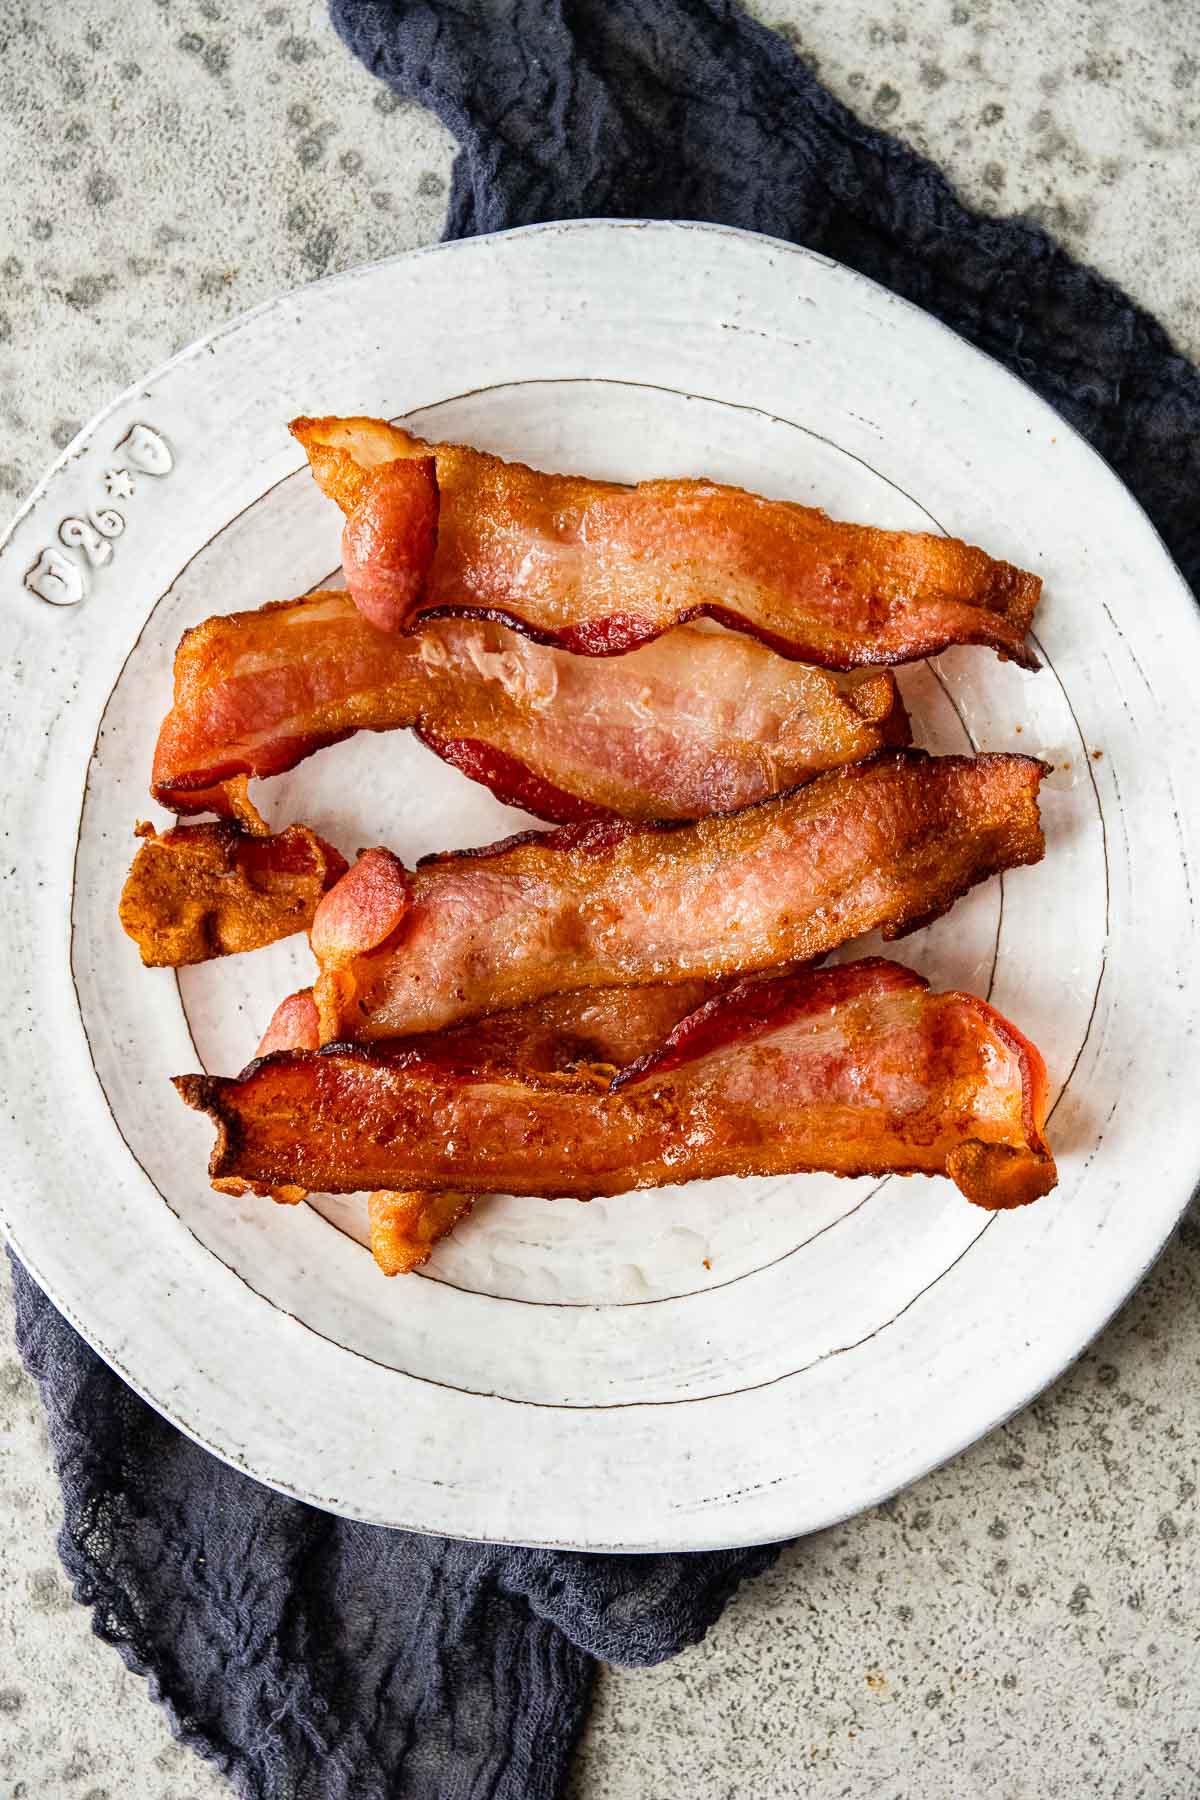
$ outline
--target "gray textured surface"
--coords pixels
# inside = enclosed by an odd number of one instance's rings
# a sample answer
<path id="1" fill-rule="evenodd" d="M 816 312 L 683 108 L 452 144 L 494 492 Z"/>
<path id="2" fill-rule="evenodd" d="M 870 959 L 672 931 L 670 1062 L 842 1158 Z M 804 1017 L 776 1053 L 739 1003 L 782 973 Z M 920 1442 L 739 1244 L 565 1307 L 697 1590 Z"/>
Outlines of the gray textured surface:
<path id="1" fill-rule="evenodd" d="M 1124 1800 L 1180 1800 L 1200 1789 L 1195 1647 L 1200 1624 L 1194 1539 L 1200 1375 L 1200 1225 L 1187 1226 L 1132 1302 L 1076 1370 L 1011 1425 L 886 1507 L 799 1546 L 737 1602 L 705 1645 L 652 1673 L 606 1672 L 577 1765 L 571 1800 L 927 1795 L 1017 1800 L 1088 1793 Z M 92 1 L 24 12 L 10 0 L 0 15 L 0 512 L 32 483 L 55 447 L 120 386 L 212 325 L 278 290 L 438 235 L 452 146 L 428 116 L 393 104 L 332 40 L 319 5 L 296 0 L 247 15 L 230 0 Z M 1104 0 L 921 0 L 889 7 L 868 0 L 767 0 L 759 15 L 782 26 L 840 95 L 942 160 L 974 204 L 1033 213 L 1160 314 L 1187 352 L 1200 356 L 1199 254 L 1191 227 L 1200 118 L 1200 61 L 1194 4 Z M 0 1300 L 0 1800 L 196 1800 L 229 1792 L 224 1781 L 171 1741 L 160 1716 L 71 1602 L 52 1551 L 58 1506 L 36 1399 L 12 1353 L 6 1289 Z"/>

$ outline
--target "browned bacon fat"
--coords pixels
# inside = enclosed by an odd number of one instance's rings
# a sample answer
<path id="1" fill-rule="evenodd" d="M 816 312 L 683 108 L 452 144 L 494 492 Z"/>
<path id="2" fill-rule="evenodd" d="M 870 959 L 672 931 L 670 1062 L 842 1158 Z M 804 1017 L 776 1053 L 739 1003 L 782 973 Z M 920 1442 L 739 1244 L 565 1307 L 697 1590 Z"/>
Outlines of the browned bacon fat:
<path id="1" fill-rule="evenodd" d="M 396 627 L 449 615 L 501 621 L 539 642 L 587 656 L 617 656 L 686 621 L 706 617 L 753 636 L 782 655 L 835 670 L 908 662 L 959 644 L 984 644 L 1032 669 L 1037 661 L 1024 642 L 1040 592 L 1040 579 L 955 539 L 837 522 L 817 509 L 769 499 L 704 480 L 657 480 L 629 486 L 543 473 L 460 445 L 429 444 L 383 421 L 360 418 L 304 419 L 292 423 L 319 483 L 344 511 L 343 560 L 348 587 L 368 617 Z M 436 542 L 428 526 L 430 463 L 438 495 Z"/>
<path id="2" fill-rule="evenodd" d="M 231 822 L 176 827 L 159 835 L 149 824 L 139 827 L 140 845 L 121 895 L 119 914 L 123 928 L 137 943 L 146 966 L 177 966 L 201 962 L 218 955 L 258 948 L 311 925 L 321 897 L 348 869 L 340 853 L 306 826 L 296 825 L 275 836 L 252 835 Z"/>
<path id="3" fill-rule="evenodd" d="M 895 751 L 817 778 L 807 786 L 739 812 L 676 827 L 600 824 L 527 834 L 491 848 L 428 859 L 411 874 L 388 850 L 369 850 L 320 903 L 310 939 L 323 971 L 314 989 L 323 1040 L 381 1038 L 432 1030 L 565 991 L 651 982 L 713 981 L 814 958 L 874 927 L 893 938 L 938 916 L 972 885 L 1005 868 L 1036 862 L 1044 852 L 1036 795 L 1046 766 L 1016 755 L 932 758 L 920 751 Z"/>
<path id="4" fill-rule="evenodd" d="M 611 1079 L 593 1069 L 545 1075 L 445 1055 L 436 1037 L 419 1046 L 333 1046 L 266 1057 L 235 1080 L 193 1075 L 175 1083 L 186 1103 L 212 1116 L 219 1131 L 209 1170 L 216 1187 L 229 1192 L 259 1191 L 294 1201 L 306 1190 L 479 1193 L 493 1191 L 582 1198 L 715 1176 L 827 1171 L 840 1175 L 945 1174 L 976 1204 L 994 1209 L 1022 1205 L 1054 1187 L 1056 1170 L 1042 1133 L 1046 1102 L 1044 1066 L 1035 1048 L 991 1008 L 969 994 L 931 994 L 922 978 L 892 963 L 876 960 L 739 985 L 682 1021 L 661 1049 Z"/>
<path id="5" fill-rule="evenodd" d="M 372 1256 L 382 1273 L 389 1276 L 411 1273 L 428 1261 L 437 1243 L 451 1232 L 471 1210 L 477 1197 L 453 1190 L 405 1192 L 384 1189 L 372 1192 L 368 1198 L 369 1239 Z"/>
<path id="6" fill-rule="evenodd" d="M 375 630 L 344 593 L 326 592 L 208 620 L 185 635 L 175 657 L 174 702 L 159 732 L 151 787 L 156 799 L 176 811 L 247 817 L 246 779 L 273 776 L 359 730 L 414 728 L 430 747 L 503 800 L 556 823 L 613 815 L 635 818 L 689 818 L 746 805 L 825 770 L 908 740 L 907 721 L 890 674 L 880 671 L 843 692 L 829 672 L 783 661 L 747 638 L 693 628 L 671 634 L 624 658 L 602 664 L 548 648 L 488 621 L 446 620 L 410 637 Z"/>

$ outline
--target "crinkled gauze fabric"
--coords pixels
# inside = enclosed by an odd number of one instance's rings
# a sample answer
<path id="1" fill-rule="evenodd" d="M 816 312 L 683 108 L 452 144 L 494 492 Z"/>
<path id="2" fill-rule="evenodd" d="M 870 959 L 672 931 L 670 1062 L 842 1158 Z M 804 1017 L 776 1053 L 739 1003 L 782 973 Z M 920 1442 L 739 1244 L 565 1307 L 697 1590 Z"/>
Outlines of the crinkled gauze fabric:
<path id="1" fill-rule="evenodd" d="M 594 1657 L 648 1665 L 701 1638 L 741 1579 L 768 1566 L 774 1551 L 611 1558 L 462 1544 L 352 1524 L 271 1492 L 207 1455 L 152 1412 L 96 1358 L 17 1266 L 18 1342 L 45 1400 L 66 1515 L 59 1548 L 80 1600 L 94 1608 L 96 1628 L 150 1684 L 182 1739 L 220 1765 L 252 1800 L 548 1800 L 559 1793 L 587 1703 Z M 639 215 L 717 221 L 802 242 L 855 267 L 927 309 L 1024 377 L 1110 460 L 1147 509 L 1191 583 L 1200 571 L 1200 378 L 1152 319 L 1031 225 L 970 214 L 936 168 L 857 120 L 814 80 L 783 40 L 720 0 L 332 0 L 333 23 L 347 44 L 391 89 L 434 110 L 459 141 L 446 231 L 450 238 L 556 218 Z"/>

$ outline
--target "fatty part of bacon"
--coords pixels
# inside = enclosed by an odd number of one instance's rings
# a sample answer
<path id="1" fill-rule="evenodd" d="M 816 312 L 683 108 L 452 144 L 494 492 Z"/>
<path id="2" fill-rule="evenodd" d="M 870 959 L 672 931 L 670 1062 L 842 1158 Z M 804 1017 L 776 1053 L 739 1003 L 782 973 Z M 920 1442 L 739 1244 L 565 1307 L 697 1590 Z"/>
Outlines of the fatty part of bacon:
<path id="1" fill-rule="evenodd" d="M 660 1051 L 629 1067 L 604 1088 L 586 1074 L 538 1075 L 481 1064 L 470 1070 L 442 1057 L 435 1038 L 425 1048 L 341 1045 L 265 1058 L 234 1080 L 195 1075 L 175 1081 L 183 1099 L 218 1125 L 209 1174 L 221 1191 L 267 1193 L 290 1199 L 299 1191 L 504 1192 L 580 1199 L 695 1179 L 824 1171 L 840 1175 L 945 1174 L 981 1207 L 1006 1208 L 1027 1203 L 1053 1188 L 1057 1173 L 1044 1137 L 1046 1074 L 1037 1050 L 986 1003 L 962 993 L 934 994 L 908 969 L 876 959 L 740 985 L 683 1020 Z"/>
<path id="2" fill-rule="evenodd" d="M 271 777 L 359 730 L 415 729 L 429 747 L 504 800 L 557 824 L 601 816 L 689 818 L 742 806 L 889 744 L 908 742 L 908 724 L 890 673 L 881 670 L 843 692 L 829 672 L 783 661 L 752 641 L 726 632 L 692 628 L 671 634 L 618 661 L 598 663 L 533 643 L 499 624 L 449 619 L 411 636 L 376 631 L 344 593 L 325 592 L 208 620 L 185 635 L 175 656 L 174 702 L 162 725 L 154 757 L 152 793 L 160 803 L 182 813 L 209 811 L 254 822 L 245 791 L 247 779 Z"/>
<path id="3" fill-rule="evenodd" d="M 561 991 L 642 983 L 717 980 L 817 957 L 875 927 L 893 938 L 941 914 L 970 887 L 1000 870 L 1039 861 L 1044 850 L 1036 796 L 1046 765 L 1019 755 L 932 758 L 920 751 L 896 751 L 830 774 L 756 807 L 683 826 L 592 825 L 526 834 L 491 848 L 431 858 L 410 873 L 386 850 L 369 850 L 322 901 L 310 937 L 322 971 L 314 989 L 323 1039 L 373 1039 L 429 1031 Z"/>
<path id="4" fill-rule="evenodd" d="M 538 641 L 588 656 L 619 656 L 676 625 L 704 616 L 753 636 L 785 657 L 840 670 L 913 661 L 961 643 L 986 646 L 1032 670 L 1039 665 L 1025 641 L 1040 593 L 1041 579 L 959 540 L 928 533 L 898 532 L 833 520 L 816 508 L 766 498 L 707 480 L 652 480 L 633 487 L 537 471 L 461 445 L 429 444 L 382 420 L 302 418 L 291 424 L 320 486 L 344 511 L 343 561 L 348 587 L 367 615 L 401 625 L 451 615 L 500 620 Z M 438 493 L 437 542 L 412 524 L 432 465 Z"/>

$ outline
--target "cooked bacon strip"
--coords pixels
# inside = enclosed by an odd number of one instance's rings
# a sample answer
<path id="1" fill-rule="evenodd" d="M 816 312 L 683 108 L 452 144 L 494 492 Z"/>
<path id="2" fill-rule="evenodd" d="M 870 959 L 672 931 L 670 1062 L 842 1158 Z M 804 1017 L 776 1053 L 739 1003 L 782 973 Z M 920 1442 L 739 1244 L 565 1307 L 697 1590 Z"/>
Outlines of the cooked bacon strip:
<path id="1" fill-rule="evenodd" d="M 893 938 L 938 916 L 972 885 L 1005 868 L 1038 861 L 1044 850 L 1036 796 L 1046 765 L 1015 755 L 931 758 L 919 751 L 897 751 L 818 777 L 807 786 L 742 811 L 683 826 L 600 824 L 525 834 L 489 849 L 427 859 L 411 874 L 388 850 L 368 850 L 319 907 L 310 939 L 323 971 L 314 990 L 324 1040 L 377 1038 L 427 1031 L 562 991 L 661 981 L 717 980 L 819 956 L 854 936 L 877 927 Z"/>
<path id="2" fill-rule="evenodd" d="M 364 609 L 400 624 L 451 615 L 501 620 L 540 642 L 592 657 L 619 655 L 679 624 L 703 616 L 752 635 L 783 655 L 836 670 L 912 661 L 960 643 L 985 645 L 1031 669 L 1038 663 L 1024 642 L 1040 592 L 1040 579 L 955 539 L 837 522 L 818 510 L 702 480 L 656 480 L 629 487 L 577 477 L 546 474 L 461 445 L 429 444 L 384 421 L 362 418 L 300 418 L 291 424 L 319 484 L 346 514 L 342 554 L 349 588 Z M 440 509 L 435 550 L 427 530 L 412 531 L 414 474 L 397 464 L 435 460 Z"/>
<path id="3" fill-rule="evenodd" d="M 711 990 L 702 983 L 558 995 L 533 1006 L 438 1034 L 437 1044 L 444 1066 L 508 1068 L 521 1074 L 563 1072 L 586 1066 L 613 1074 L 663 1044 L 674 1026 L 708 998 Z M 454 1229 L 479 1197 L 458 1191 L 400 1192 L 383 1189 L 369 1194 L 370 1247 L 376 1263 L 386 1275 L 408 1273 L 427 1262 L 437 1242 Z M 317 1049 L 320 1042 L 317 1011 L 309 988 L 286 998 L 276 1010 L 256 1054 L 259 1059 L 282 1051 Z M 303 1197 L 292 1189 L 288 1198 Z"/>
<path id="4" fill-rule="evenodd" d="M 987 1004 L 965 993 L 934 994 L 907 968 L 875 959 L 738 986 L 683 1022 L 661 1050 L 608 1084 L 588 1070 L 556 1075 L 525 1074 L 486 1063 L 466 1070 L 431 1038 L 424 1048 L 334 1046 L 257 1060 L 237 1079 L 183 1076 L 175 1084 L 187 1104 L 210 1115 L 219 1129 L 209 1173 L 221 1191 L 271 1193 L 291 1200 L 299 1189 L 488 1192 L 586 1198 L 701 1178 L 825 1171 L 840 1175 L 947 1174 L 974 1203 L 994 1209 L 1023 1205 L 1050 1190 L 1057 1176 L 1044 1136 L 1045 1070 L 1037 1050 Z"/>
<path id="5" fill-rule="evenodd" d="M 122 927 L 137 943 L 146 966 L 180 966 L 259 947 L 311 926 L 321 897 L 348 869 L 339 852 L 306 826 L 295 825 L 275 836 L 252 835 L 231 822 L 175 827 L 159 835 L 148 823 L 136 828 L 142 842 L 125 883 L 118 908 Z"/>
<path id="6" fill-rule="evenodd" d="M 538 645 L 491 622 L 447 620 L 414 637 L 383 633 L 368 624 L 345 593 L 325 592 L 205 621 L 185 635 L 175 656 L 174 703 L 160 730 L 153 766 L 153 796 L 172 810 L 246 817 L 246 778 L 273 776 L 356 731 L 414 727 L 431 748 L 506 801 L 557 823 L 610 815 L 638 818 L 693 817 L 744 805 L 908 737 L 907 720 L 890 674 L 880 671 L 843 693 L 828 672 L 784 662 L 748 639 L 695 628 L 673 634 L 617 662 L 598 664 Z"/>

